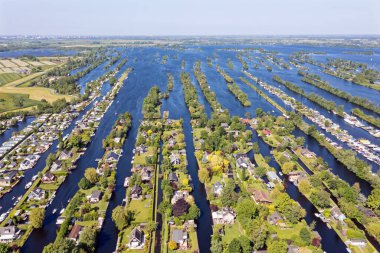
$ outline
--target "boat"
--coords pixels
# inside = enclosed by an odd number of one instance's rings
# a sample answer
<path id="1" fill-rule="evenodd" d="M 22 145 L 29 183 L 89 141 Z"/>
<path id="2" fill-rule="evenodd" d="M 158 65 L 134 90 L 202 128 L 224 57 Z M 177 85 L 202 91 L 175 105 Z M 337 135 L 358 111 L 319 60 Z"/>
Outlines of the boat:
<path id="1" fill-rule="evenodd" d="M 34 175 L 32 178 L 32 181 L 35 181 L 38 177 L 38 175 Z"/>
<path id="2" fill-rule="evenodd" d="M 55 214 L 57 210 L 56 208 L 54 209 L 53 209 L 52 213 Z"/>
<path id="3" fill-rule="evenodd" d="M 32 182 L 30 182 L 25 185 L 25 189 L 29 189 L 32 185 Z"/>
<path id="4" fill-rule="evenodd" d="M 62 214 L 65 210 L 65 208 L 63 208 L 62 210 L 61 208 L 60 214 Z"/>

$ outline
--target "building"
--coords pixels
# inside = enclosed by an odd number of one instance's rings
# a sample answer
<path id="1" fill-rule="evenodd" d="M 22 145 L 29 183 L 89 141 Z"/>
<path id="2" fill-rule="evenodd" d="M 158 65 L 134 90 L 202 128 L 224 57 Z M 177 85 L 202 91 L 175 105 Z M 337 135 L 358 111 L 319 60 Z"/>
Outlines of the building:
<path id="1" fill-rule="evenodd" d="M 178 177 L 175 173 L 171 171 L 168 176 L 168 180 L 172 183 L 174 182 L 178 182 Z"/>
<path id="2" fill-rule="evenodd" d="M 38 201 L 45 199 L 45 190 L 44 190 L 40 188 L 37 188 L 33 190 L 29 193 L 28 198 L 29 200 L 33 200 Z"/>
<path id="3" fill-rule="evenodd" d="M 112 163 L 113 162 L 117 162 L 119 159 L 119 155 L 114 152 L 110 152 L 107 156 L 106 158 L 106 162 Z"/>
<path id="4" fill-rule="evenodd" d="M 53 183 L 55 179 L 54 173 L 53 175 L 51 172 L 47 172 L 42 178 L 43 179 L 41 179 L 43 183 Z"/>
<path id="5" fill-rule="evenodd" d="M 94 192 L 93 190 L 90 196 L 90 203 L 96 203 L 100 201 L 101 200 L 101 196 L 102 192 L 98 190 L 94 190 Z"/>
<path id="6" fill-rule="evenodd" d="M 213 192 L 216 196 L 220 196 L 222 194 L 223 190 L 223 184 L 220 182 L 216 182 L 218 183 L 213 184 Z"/>
<path id="7" fill-rule="evenodd" d="M 80 234 L 82 230 L 82 227 L 80 225 L 76 225 L 76 223 L 72 228 L 68 236 L 68 238 L 76 242 L 78 241 Z"/>
<path id="8" fill-rule="evenodd" d="M 302 148 L 301 153 L 304 157 L 309 158 L 316 158 L 316 154 L 313 152 L 312 152 L 305 148 Z"/>
<path id="9" fill-rule="evenodd" d="M 184 190 L 178 190 L 177 192 L 176 190 L 171 200 L 171 204 L 173 205 L 180 199 L 185 199 L 189 196 L 189 192 Z"/>
<path id="10" fill-rule="evenodd" d="M 283 220 L 282 216 L 276 211 L 274 212 L 270 215 L 267 217 L 267 221 L 272 225 L 276 225 L 279 221 Z"/>
<path id="11" fill-rule="evenodd" d="M 338 220 L 342 222 L 346 219 L 346 217 L 341 211 L 338 206 L 334 206 L 331 210 L 330 215 L 331 213 L 331 217 L 332 217 L 336 220 Z"/>
<path id="12" fill-rule="evenodd" d="M 62 166 L 62 162 L 59 160 L 56 161 L 52 163 L 54 164 L 52 164 L 50 169 L 51 171 L 55 171 L 60 170 Z"/>
<path id="13" fill-rule="evenodd" d="M 235 218 L 236 218 L 236 214 L 233 209 L 228 207 L 225 207 L 217 211 L 212 212 L 212 217 L 214 225 L 215 224 L 234 224 Z"/>
<path id="14" fill-rule="evenodd" d="M 145 237 L 143 231 L 141 230 L 137 227 L 135 227 L 131 232 L 131 233 L 129 237 L 129 241 L 128 246 L 130 249 L 142 249 L 144 246 L 145 241 Z"/>
<path id="15" fill-rule="evenodd" d="M 277 172 L 272 171 L 268 171 L 266 174 L 269 181 L 274 182 L 281 182 L 281 180 L 276 173 Z"/>
<path id="16" fill-rule="evenodd" d="M 173 230 L 172 235 L 172 240 L 177 243 L 179 249 L 182 250 L 186 250 L 188 247 L 188 235 L 186 231 L 182 230 L 175 229 L 177 230 Z"/>
<path id="17" fill-rule="evenodd" d="M 65 160 L 69 159 L 73 156 L 72 152 L 67 150 L 63 150 L 60 154 L 58 160 Z"/>
<path id="18" fill-rule="evenodd" d="M 15 180 L 17 173 L 16 171 L 10 171 L 9 173 L 5 174 L 3 178 L 0 179 L 0 186 L 10 186 Z"/>
<path id="19" fill-rule="evenodd" d="M 142 194 L 142 190 L 141 186 L 137 185 L 134 185 L 131 190 L 130 195 L 131 193 L 131 198 L 134 199 L 139 199 Z"/>
<path id="20" fill-rule="evenodd" d="M 261 190 L 254 190 L 253 193 L 252 197 L 256 203 L 267 204 L 273 203 L 272 202 L 272 201 L 267 193 Z"/>
<path id="21" fill-rule="evenodd" d="M 9 226 L 5 227 L 1 227 L 0 230 L 0 242 L 5 243 L 9 243 L 16 239 L 17 237 L 18 232 L 15 230 L 18 229 L 14 226 Z"/>
<path id="22" fill-rule="evenodd" d="M 175 165 L 179 165 L 180 163 L 180 159 L 178 155 L 179 154 L 171 153 L 171 155 L 169 157 L 171 164 Z"/>

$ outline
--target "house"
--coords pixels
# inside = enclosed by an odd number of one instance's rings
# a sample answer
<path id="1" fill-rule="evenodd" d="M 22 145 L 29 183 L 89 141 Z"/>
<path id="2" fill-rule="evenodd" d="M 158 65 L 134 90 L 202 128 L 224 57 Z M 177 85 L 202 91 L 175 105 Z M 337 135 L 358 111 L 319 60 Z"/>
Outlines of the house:
<path id="1" fill-rule="evenodd" d="M 73 153 L 72 152 L 67 150 L 63 150 L 60 154 L 58 160 L 65 160 L 70 159 L 73 155 Z"/>
<path id="2" fill-rule="evenodd" d="M 271 136 L 271 131 L 268 129 L 266 128 L 262 130 L 262 133 L 266 136 Z"/>
<path id="3" fill-rule="evenodd" d="M 228 207 L 225 207 L 221 209 L 213 212 L 212 213 L 213 224 L 234 224 L 235 218 L 236 218 L 236 214 L 233 209 Z"/>
<path id="4" fill-rule="evenodd" d="M 267 193 L 261 190 L 254 190 L 253 193 L 252 197 L 256 203 L 268 204 L 272 203 L 272 201 Z"/>
<path id="5" fill-rule="evenodd" d="M 29 193 L 28 198 L 30 200 L 34 200 L 39 201 L 45 199 L 45 190 L 44 190 L 40 188 L 37 188 L 33 190 Z"/>
<path id="6" fill-rule="evenodd" d="M 331 210 L 330 215 L 331 213 L 331 217 L 332 217 L 336 220 L 338 220 L 342 222 L 346 219 L 346 217 L 341 211 L 338 206 L 334 206 Z"/>
<path id="7" fill-rule="evenodd" d="M 304 157 L 309 158 L 316 158 L 316 154 L 313 152 L 312 152 L 305 148 L 302 148 L 301 153 Z"/>
<path id="8" fill-rule="evenodd" d="M 47 172 L 42 178 L 43 179 L 41 179 L 43 183 L 53 183 L 55 179 L 54 173 L 53 175 L 51 172 Z"/>
<path id="9" fill-rule="evenodd" d="M 148 147 L 146 145 L 142 144 L 140 145 L 137 147 L 136 147 L 135 151 L 136 153 L 141 155 L 142 154 L 146 153 L 148 151 Z"/>
<path id="10" fill-rule="evenodd" d="M 15 230 L 18 229 L 14 226 L 9 226 L 5 227 L 0 227 L 0 242 L 5 243 L 9 243 L 16 239 L 18 232 Z"/>
<path id="11" fill-rule="evenodd" d="M 129 235 L 129 240 L 128 247 L 131 249 L 140 249 L 144 248 L 145 239 L 144 232 L 137 227 L 135 227 L 131 232 L 130 237 Z"/>
<path id="12" fill-rule="evenodd" d="M 347 242 L 350 244 L 354 246 L 366 246 L 367 242 L 365 239 L 356 238 L 358 239 L 352 238 L 354 239 L 351 239 Z"/>
<path id="13" fill-rule="evenodd" d="M 68 238 L 76 242 L 79 238 L 80 234 L 82 230 L 82 227 L 79 225 L 75 224 L 72 228 L 68 236 Z"/>
<path id="14" fill-rule="evenodd" d="M 189 196 L 189 192 L 184 190 L 178 190 L 177 192 L 176 190 L 171 200 L 171 204 L 174 205 L 178 200 L 183 198 L 184 199 L 188 197 Z"/>
<path id="15" fill-rule="evenodd" d="M 240 169 L 247 169 L 248 167 L 248 165 L 245 160 L 244 157 L 238 157 L 240 158 L 236 159 L 236 167 Z"/>
<path id="16" fill-rule="evenodd" d="M 213 184 L 213 192 L 216 196 L 220 196 L 222 194 L 223 190 L 223 184 L 220 182 L 216 182 L 218 183 Z"/>
<path id="17" fill-rule="evenodd" d="M 182 230 L 175 229 L 172 233 L 172 241 L 176 242 L 180 250 L 184 250 L 188 248 L 188 235 L 186 231 Z"/>
<path id="18" fill-rule="evenodd" d="M 277 172 L 272 171 L 268 171 L 266 174 L 269 181 L 274 182 L 281 182 L 281 180 L 276 173 Z"/>
<path id="19" fill-rule="evenodd" d="M 175 146 L 177 142 L 176 141 L 175 139 L 171 138 L 168 140 L 168 146 L 171 147 Z"/>
<path id="20" fill-rule="evenodd" d="M 288 180 L 293 183 L 297 186 L 301 180 L 307 177 L 307 175 L 305 171 L 293 171 L 288 173 Z"/>
<path id="21" fill-rule="evenodd" d="M 16 171 L 10 171 L 9 173 L 5 174 L 3 178 L 0 179 L 0 186 L 10 186 L 14 181 L 16 177 L 17 173 Z"/>
<path id="22" fill-rule="evenodd" d="M 140 174 L 141 176 L 141 180 L 144 182 L 149 182 L 152 178 L 151 171 L 150 167 L 145 167 L 141 170 Z"/>
<path id="23" fill-rule="evenodd" d="M 229 127 L 228 123 L 221 123 L 221 127 L 225 129 L 229 128 Z"/>
<path id="24" fill-rule="evenodd" d="M 175 165 L 179 165 L 180 163 L 180 159 L 178 155 L 179 154 L 171 153 L 171 155 L 169 157 L 171 164 Z"/>
<path id="25" fill-rule="evenodd" d="M 299 253 L 300 251 L 299 247 L 295 245 L 289 245 L 287 249 L 287 253 Z"/>
<path id="26" fill-rule="evenodd" d="M 358 210 L 362 212 L 366 217 L 371 218 L 376 217 L 376 215 L 371 209 L 361 206 L 357 206 Z"/>
<path id="27" fill-rule="evenodd" d="M 134 185 L 131 190 L 130 195 L 131 193 L 131 198 L 134 199 L 139 199 L 142 194 L 142 190 L 141 186 L 137 185 Z"/>
<path id="28" fill-rule="evenodd" d="M 93 190 L 90 196 L 90 203 L 96 203 L 100 201 L 102 192 L 98 190 L 94 190 L 94 192 Z"/>
<path id="29" fill-rule="evenodd" d="M 178 182 L 178 177 L 174 172 L 170 172 L 168 176 L 168 180 L 171 182 Z"/>
<path id="30" fill-rule="evenodd" d="M 58 160 L 54 162 L 53 163 L 51 166 L 50 170 L 54 172 L 55 171 L 60 170 L 62 166 L 62 162 L 59 160 Z"/>
<path id="31" fill-rule="evenodd" d="M 282 216 L 276 211 L 274 212 L 270 215 L 267 217 L 267 221 L 272 225 L 276 225 L 280 220 L 283 220 Z"/>
<path id="32" fill-rule="evenodd" d="M 114 152 L 110 152 L 107 156 L 106 158 L 106 162 L 112 163 L 113 162 L 117 162 L 119 159 L 119 155 Z"/>

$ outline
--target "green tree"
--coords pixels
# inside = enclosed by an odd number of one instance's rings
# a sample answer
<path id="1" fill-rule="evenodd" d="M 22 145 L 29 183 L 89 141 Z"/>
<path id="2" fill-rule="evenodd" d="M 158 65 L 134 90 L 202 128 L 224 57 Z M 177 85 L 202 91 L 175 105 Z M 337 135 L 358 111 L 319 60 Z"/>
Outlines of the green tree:
<path id="1" fill-rule="evenodd" d="M 368 197 L 367 201 L 367 205 L 371 208 L 377 210 L 379 208 L 380 204 L 380 189 L 376 189 L 378 188 L 374 189 L 373 189 L 371 193 Z"/>
<path id="2" fill-rule="evenodd" d="M 286 253 L 287 251 L 287 246 L 286 242 L 282 241 L 273 241 L 268 245 L 267 252 L 270 253 Z"/>
<path id="3" fill-rule="evenodd" d="M 98 175 L 95 168 L 89 167 L 91 168 L 87 168 L 85 172 L 85 178 L 92 184 L 96 184 L 98 181 Z"/>
<path id="4" fill-rule="evenodd" d="M 300 230 L 299 234 L 300 238 L 308 245 L 310 244 L 311 240 L 311 234 L 309 230 L 305 227 L 304 227 Z"/>
<path id="5" fill-rule="evenodd" d="M 80 245 L 85 248 L 87 252 L 94 252 L 95 250 L 96 240 L 96 236 L 97 234 L 95 229 L 91 227 L 85 227 L 83 231 L 81 232 L 79 240 Z"/>
<path id="6" fill-rule="evenodd" d="M 239 240 L 236 238 L 234 238 L 229 244 L 227 250 L 228 253 L 238 253 L 242 252 L 242 250 Z"/>
<path id="7" fill-rule="evenodd" d="M 33 228 L 40 228 L 42 227 L 45 215 L 45 209 L 41 208 L 35 208 L 31 210 L 29 219 L 30 223 Z"/>
<path id="8" fill-rule="evenodd" d="M 124 208 L 122 206 L 118 206 L 114 208 L 112 212 L 112 219 L 114 222 L 119 231 L 121 231 L 127 224 L 128 223 L 127 216 L 126 216 Z"/>

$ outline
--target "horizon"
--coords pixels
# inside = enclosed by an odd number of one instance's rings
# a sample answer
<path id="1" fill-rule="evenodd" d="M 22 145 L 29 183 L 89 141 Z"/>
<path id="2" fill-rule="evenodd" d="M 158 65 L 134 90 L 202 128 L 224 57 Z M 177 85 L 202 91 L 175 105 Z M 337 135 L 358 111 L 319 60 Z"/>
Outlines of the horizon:
<path id="1" fill-rule="evenodd" d="M 205 2 L 198 0 L 188 2 L 169 0 L 163 0 L 158 2 L 138 1 L 134 0 L 105 2 L 99 0 L 91 1 L 54 1 L 38 0 L 30 1 L 22 0 L 16 1 L 0 0 L 0 33 L 4 36 L 25 36 L 29 35 L 46 36 L 277 36 L 311 36 L 380 35 L 380 2 L 375 0 L 354 1 L 332 0 L 313 0 L 305 2 L 300 0 L 290 0 L 285 3 L 279 0 L 261 1 L 236 0 L 232 3 L 226 0 L 218 1 L 214 0 Z"/>

